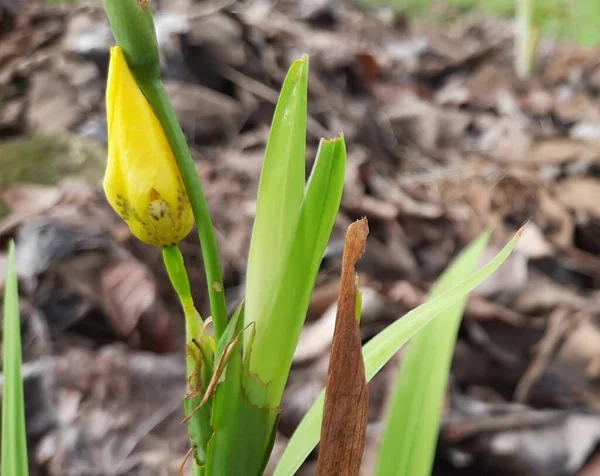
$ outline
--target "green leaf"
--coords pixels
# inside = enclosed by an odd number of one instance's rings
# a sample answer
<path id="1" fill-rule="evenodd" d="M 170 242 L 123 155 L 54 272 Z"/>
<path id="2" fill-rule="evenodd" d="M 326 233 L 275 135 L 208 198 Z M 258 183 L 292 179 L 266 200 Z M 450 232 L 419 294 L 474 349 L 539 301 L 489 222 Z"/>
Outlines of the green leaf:
<path id="1" fill-rule="evenodd" d="M 291 248 L 279 265 L 270 253 L 265 252 L 263 258 L 267 267 L 279 268 L 278 278 L 265 299 L 256 328 L 256 333 L 250 361 L 250 369 L 266 386 L 266 395 L 251 397 L 252 402 L 264 402 L 269 406 L 278 406 L 283 392 L 300 332 L 303 325 L 319 266 L 337 214 L 342 195 L 346 161 L 346 152 L 343 136 L 335 139 L 321 141 L 314 166 L 308 181 L 292 236 Z M 248 276 L 248 285 L 253 278 L 260 287 L 266 280 L 259 275 Z M 250 290 L 246 296 L 249 304 Z M 251 317 L 246 322 L 253 322 Z"/>
<path id="2" fill-rule="evenodd" d="M 460 283 L 443 293 L 433 298 L 407 314 L 383 330 L 363 347 L 363 354 L 367 379 L 370 380 L 393 356 L 402 346 L 420 330 L 442 312 L 454 305 L 457 300 L 465 296 L 499 268 L 513 250 L 522 232 L 518 232 L 508 244 L 485 266 Z M 321 393 L 298 427 L 290 440 L 278 464 L 274 476 L 292 476 L 300 467 L 303 462 L 318 442 L 323 409 L 324 392 Z"/>
<path id="3" fill-rule="evenodd" d="M 3 363 L 4 383 L 2 403 L 2 440 L 1 471 L 2 475 L 11 475 L 28 476 L 28 460 L 26 434 L 24 404 L 23 383 L 21 377 L 21 365 L 22 361 L 18 291 L 15 265 L 14 244 L 11 240 L 9 245 L 7 274 L 4 297 L 4 306 Z"/>
<path id="4" fill-rule="evenodd" d="M 254 322 L 256 332 L 260 335 L 269 324 L 273 313 L 272 300 L 286 266 L 286 262 L 295 232 L 304 194 L 305 174 L 305 152 L 307 105 L 308 57 L 305 56 L 292 64 L 284 81 L 274 115 L 265 153 L 258 189 L 256 214 L 248 257 L 245 318 L 246 324 Z M 268 372 L 254 358 L 251 367 L 263 379 Z M 246 345 L 248 340 L 248 333 L 246 333 Z"/>
<path id="5" fill-rule="evenodd" d="M 208 445 L 205 474 L 209 476 L 234 475 L 241 474 L 252 476 L 261 476 L 272 447 L 278 412 L 276 408 L 263 408 L 250 404 L 242 388 L 243 363 L 242 354 L 242 338 L 235 338 L 220 350 L 228 358 L 223 380 L 216 389 L 213 404 L 212 424 L 214 428 L 214 433 Z M 240 335 L 243 323 L 243 314 L 236 322 L 235 337 Z M 239 312 L 244 313 L 241 306 Z"/>
<path id="6" fill-rule="evenodd" d="M 193 449 L 192 457 L 194 470 L 203 474 L 201 468 L 206 464 L 206 448 L 212 434 L 210 423 L 211 409 L 211 402 L 207 402 L 202 408 L 196 408 L 202 399 L 202 394 L 194 397 L 185 399 L 183 403 L 184 413 L 187 416 L 196 411 L 187 423 L 188 437 L 190 444 Z"/>
<path id="7" fill-rule="evenodd" d="M 403 358 L 391 402 L 390 412 L 387 417 L 374 474 L 378 476 L 430 476 L 435 452 L 444 395 L 458 331 L 467 300 L 465 296 L 459 299 L 413 337 Z M 474 272 L 491 233 L 485 232 L 459 255 L 442 275 L 432 289 L 430 295 L 434 297 L 451 288 L 454 283 L 460 282 Z"/>

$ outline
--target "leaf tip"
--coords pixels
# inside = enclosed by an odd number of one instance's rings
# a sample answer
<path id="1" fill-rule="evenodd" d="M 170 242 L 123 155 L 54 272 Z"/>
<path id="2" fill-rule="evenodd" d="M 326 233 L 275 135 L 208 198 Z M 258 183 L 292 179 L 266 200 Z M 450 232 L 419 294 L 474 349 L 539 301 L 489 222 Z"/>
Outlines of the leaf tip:
<path id="1" fill-rule="evenodd" d="M 296 68 L 300 73 L 301 74 L 308 71 L 309 63 L 309 56 L 305 53 L 304 53 L 299 58 L 294 61 L 293 62 L 291 68 L 290 66 L 290 70 L 292 70 Z"/>
<path id="2" fill-rule="evenodd" d="M 359 239 L 357 240 L 361 245 L 361 250 L 359 256 L 363 254 L 365 249 L 366 241 L 369 231 L 368 221 L 365 215 L 361 219 L 357 220 L 351 224 L 348 228 L 347 235 L 352 235 L 357 237 Z"/>
<path id="3" fill-rule="evenodd" d="M 520 239 L 524 232 L 524 231 L 528 225 L 531 221 L 531 219 L 528 219 L 519 229 L 515 234 L 515 239 L 518 240 Z"/>
<path id="4" fill-rule="evenodd" d="M 8 272 L 11 272 L 11 267 L 13 271 L 15 267 L 15 243 L 13 239 L 10 239 L 8 243 L 7 258 L 7 268 Z"/>

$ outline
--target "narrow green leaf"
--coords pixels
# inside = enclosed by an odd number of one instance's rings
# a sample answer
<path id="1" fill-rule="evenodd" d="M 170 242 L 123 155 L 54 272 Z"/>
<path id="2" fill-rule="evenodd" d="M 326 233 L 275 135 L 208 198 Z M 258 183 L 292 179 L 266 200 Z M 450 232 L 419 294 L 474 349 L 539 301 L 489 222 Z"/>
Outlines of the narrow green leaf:
<path id="1" fill-rule="evenodd" d="M 402 346 L 420 330 L 443 311 L 454 305 L 456 301 L 469 293 L 495 271 L 503 263 L 513 250 L 522 232 L 518 232 L 504 248 L 486 265 L 466 279 L 447 291 L 433 298 L 407 314 L 383 330 L 363 347 L 363 354 L 367 379 L 370 380 L 393 356 Z M 273 476 L 292 476 L 300 467 L 303 462 L 318 442 L 323 409 L 323 391 L 321 393 L 304 418 L 289 441 Z"/>
<path id="2" fill-rule="evenodd" d="M 307 311 L 319 266 L 337 214 L 342 195 L 346 160 L 346 152 L 343 136 L 335 139 L 321 141 L 316 160 L 307 184 L 290 250 L 284 261 L 283 271 L 275 289 L 269 296 L 268 311 L 257 325 L 255 340 L 252 352 L 250 369 L 267 385 L 265 400 L 269 406 L 279 406 L 298 339 Z M 272 259 L 265 257 L 266 263 L 275 266 Z"/>
<path id="3" fill-rule="evenodd" d="M 9 245 L 7 274 L 5 286 L 4 303 L 3 367 L 4 381 L 2 404 L 2 436 L 1 473 L 6 476 L 11 475 L 28 476 L 28 459 L 25 420 L 23 384 L 21 376 L 21 366 L 22 362 L 19 307 L 17 280 L 15 264 L 14 244 L 11 240 Z"/>
<path id="4" fill-rule="evenodd" d="M 259 182 L 256 213 L 248 259 L 245 314 L 246 324 L 254 322 L 257 334 L 261 335 L 263 328 L 268 327 L 272 312 L 272 299 L 286 266 L 286 261 L 296 228 L 304 194 L 305 174 L 305 152 L 307 105 L 308 57 L 305 56 L 292 64 L 284 81 L 274 115 L 265 153 L 265 157 Z M 263 379 L 265 373 L 259 364 L 255 369 L 251 361 L 251 367 Z M 247 344 L 249 333 L 246 333 L 245 344 Z"/>
<path id="5" fill-rule="evenodd" d="M 390 412 L 387 417 L 374 474 L 378 476 L 430 476 L 432 468 L 439 428 L 439 424 L 447 381 L 458 331 L 468 296 L 464 296 L 442 313 L 412 338 L 402 361 L 391 402 Z M 451 288 L 454 283 L 460 282 L 473 273 L 489 238 L 489 232 L 485 232 L 458 256 L 442 275 L 432 289 L 430 295 L 434 297 Z"/>
<path id="6" fill-rule="evenodd" d="M 227 327 L 215 347 L 215 363 L 219 360 L 228 344 L 234 339 L 240 328 L 239 326 L 243 324 L 243 316 L 246 308 L 243 301 L 236 309 L 233 315 L 229 321 Z"/>

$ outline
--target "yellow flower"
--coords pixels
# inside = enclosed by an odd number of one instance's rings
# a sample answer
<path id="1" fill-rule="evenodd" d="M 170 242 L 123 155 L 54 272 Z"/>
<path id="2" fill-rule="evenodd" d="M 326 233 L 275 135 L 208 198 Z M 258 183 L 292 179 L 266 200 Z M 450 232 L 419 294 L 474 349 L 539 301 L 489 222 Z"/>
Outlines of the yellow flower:
<path id="1" fill-rule="evenodd" d="M 135 236 L 146 243 L 160 247 L 173 246 L 179 242 L 191 231 L 194 221 L 189 201 L 174 157 L 164 132 L 152 109 L 130 72 L 122 51 L 118 46 L 110 49 L 110 60 L 106 98 L 108 133 L 108 157 L 104 185 L 104 189 L 109 203 L 127 224 Z"/>

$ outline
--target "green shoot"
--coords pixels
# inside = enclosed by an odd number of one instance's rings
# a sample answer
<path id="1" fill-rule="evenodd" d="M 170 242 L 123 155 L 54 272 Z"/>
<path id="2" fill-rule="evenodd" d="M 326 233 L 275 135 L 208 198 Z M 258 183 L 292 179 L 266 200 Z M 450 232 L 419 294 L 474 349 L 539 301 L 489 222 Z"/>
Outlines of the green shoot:
<path id="1" fill-rule="evenodd" d="M 403 357 L 380 446 L 375 472 L 376 476 L 393 475 L 429 476 L 432 469 L 443 401 L 457 334 L 467 300 L 466 296 L 459 299 L 412 338 Z M 482 235 L 460 254 L 441 276 L 431 291 L 431 297 L 436 296 L 452 287 L 454 283 L 462 281 L 475 270 L 489 237 L 489 231 Z"/>
<path id="2" fill-rule="evenodd" d="M 23 383 L 21 376 L 21 369 L 22 359 L 18 289 L 15 263 L 14 242 L 9 243 L 7 276 L 4 293 L 3 336 L 3 365 L 4 383 L 2 401 L 2 437 L 1 460 L 1 473 L 6 476 L 11 475 L 28 476 L 28 459 L 25 420 Z"/>
<path id="3" fill-rule="evenodd" d="M 263 383 L 264 395 L 261 389 L 246 388 L 248 396 L 254 404 L 277 407 L 281 399 L 302 325 L 304 321 L 318 270 L 341 200 L 346 160 L 344 138 L 321 141 L 316 160 L 307 184 L 305 185 L 305 160 L 306 100 L 308 76 L 308 59 L 306 55 L 292 65 L 285 80 L 275 113 L 266 151 L 258 190 L 257 209 L 248 262 L 246 299 L 245 327 L 252 326 L 255 331 L 253 347 L 249 347 L 251 332 L 245 333 L 244 354 L 250 356 L 249 371 Z"/>

